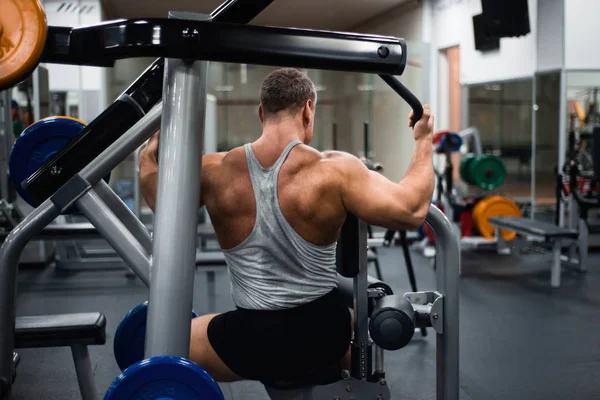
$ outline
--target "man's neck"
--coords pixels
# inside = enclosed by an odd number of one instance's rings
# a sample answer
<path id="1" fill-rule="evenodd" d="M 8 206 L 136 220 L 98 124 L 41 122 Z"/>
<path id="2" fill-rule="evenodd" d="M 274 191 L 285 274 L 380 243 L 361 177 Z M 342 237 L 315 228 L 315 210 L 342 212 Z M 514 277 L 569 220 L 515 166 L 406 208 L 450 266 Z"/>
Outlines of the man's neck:
<path id="1" fill-rule="evenodd" d="M 255 142 L 257 145 L 273 151 L 281 150 L 291 142 L 297 140 L 304 142 L 304 128 L 301 123 L 294 120 L 287 120 L 276 123 L 264 124 L 261 137 Z"/>

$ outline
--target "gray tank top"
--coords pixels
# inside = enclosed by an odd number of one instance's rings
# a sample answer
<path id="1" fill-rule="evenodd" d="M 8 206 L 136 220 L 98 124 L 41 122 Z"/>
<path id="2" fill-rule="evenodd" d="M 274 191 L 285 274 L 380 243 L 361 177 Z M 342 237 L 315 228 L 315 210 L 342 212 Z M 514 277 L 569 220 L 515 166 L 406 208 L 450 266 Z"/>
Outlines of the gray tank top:
<path id="1" fill-rule="evenodd" d="M 256 202 L 256 216 L 254 228 L 248 237 L 234 248 L 223 250 L 230 274 L 232 298 L 236 306 L 246 309 L 261 310 L 278 310 L 291 308 L 308 303 L 326 294 L 338 285 L 335 262 L 336 256 L 336 243 L 324 246 L 316 245 L 304 240 L 288 223 L 279 206 L 277 186 L 279 172 L 290 151 L 301 142 L 293 141 L 288 145 L 275 163 L 269 168 L 262 167 L 256 158 L 250 143 L 244 146 L 250 176 Z"/>

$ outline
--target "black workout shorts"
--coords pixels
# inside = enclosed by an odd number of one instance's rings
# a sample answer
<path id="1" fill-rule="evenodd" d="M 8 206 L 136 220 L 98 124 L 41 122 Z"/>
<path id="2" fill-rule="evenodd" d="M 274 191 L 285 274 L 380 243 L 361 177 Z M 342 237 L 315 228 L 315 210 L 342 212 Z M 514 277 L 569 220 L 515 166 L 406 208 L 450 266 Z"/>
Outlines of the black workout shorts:
<path id="1" fill-rule="evenodd" d="M 208 327 L 208 338 L 216 353 L 233 372 L 246 379 L 269 382 L 295 379 L 305 374 L 308 370 L 338 364 L 349 348 L 351 337 L 351 316 L 337 288 L 313 302 L 291 309 L 271 311 L 239 309 L 221 314 L 212 319 Z"/>

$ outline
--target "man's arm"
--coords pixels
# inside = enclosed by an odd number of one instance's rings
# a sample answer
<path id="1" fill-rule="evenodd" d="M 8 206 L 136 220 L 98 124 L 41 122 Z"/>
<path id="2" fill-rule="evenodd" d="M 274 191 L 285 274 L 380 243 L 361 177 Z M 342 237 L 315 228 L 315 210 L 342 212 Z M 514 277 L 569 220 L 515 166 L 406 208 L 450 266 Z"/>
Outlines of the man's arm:
<path id="1" fill-rule="evenodd" d="M 157 194 L 158 174 L 158 153 L 159 133 L 157 132 L 149 141 L 147 145 L 140 154 L 139 170 L 140 188 L 142 197 L 153 212 L 155 212 Z M 214 153 L 202 157 L 202 167 L 200 177 L 201 180 L 200 207 L 204 206 L 204 196 L 208 186 L 206 183 L 207 168 L 215 162 L 222 159 L 222 153 Z"/>
<path id="2" fill-rule="evenodd" d="M 434 184 L 434 174 L 432 158 L 432 141 L 433 119 L 427 106 L 422 118 L 415 126 L 415 135 L 416 145 L 415 152 L 405 176 L 397 183 L 392 182 L 377 172 L 369 171 L 359 159 L 346 153 L 332 153 L 327 156 L 335 160 L 340 176 L 340 190 L 343 204 L 348 211 L 370 224 L 391 229 L 402 229 L 413 228 L 421 225 L 426 217 L 433 194 Z"/>
<path id="3" fill-rule="evenodd" d="M 158 177 L 158 164 L 152 154 L 145 151 L 145 149 L 140 153 L 139 170 L 140 189 L 142 197 L 153 212 L 155 211 Z"/>

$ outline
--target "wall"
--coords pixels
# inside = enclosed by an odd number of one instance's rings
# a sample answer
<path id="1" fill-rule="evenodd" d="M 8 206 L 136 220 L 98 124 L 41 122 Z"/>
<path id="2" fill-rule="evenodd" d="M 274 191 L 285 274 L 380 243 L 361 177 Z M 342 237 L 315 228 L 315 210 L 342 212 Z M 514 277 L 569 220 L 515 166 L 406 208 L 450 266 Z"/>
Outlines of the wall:
<path id="1" fill-rule="evenodd" d="M 460 44 L 460 52 L 461 72 L 460 76 L 461 84 L 467 84 L 496 81 L 532 76 L 536 68 L 536 54 L 537 0 L 528 0 L 531 31 L 528 35 L 517 38 L 501 38 L 500 43 L 500 49 L 496 51 L 484 52 L 475 51 L 472 16 L 481 13 L 481 0 L 432 0 L 432 10 L 431 23 L 433 27 L 432 38 L 432 45 L 437 49 L 442 49 Z"/>
<path id="2" fill-rule="evenodd" d="M 537 71 L 543 71 L 554 70 L 562 68 L 564 60 L 564 46 L 565 48 L 564 35 L 565 30 L 564 21 L 564 4 L 565 0 L 544 0 L 539 2 L 537 13 Z"/>
<path id="3" fill-rule="evenodd" d="M 76 92 L 79 105 L 79 117 L 88 122 L 94 119 L 107 106 L 105 90 L 107 86 L 105 82 L 105 68 L 76 66 L 53 64 L 46 64 L 49 74 L 49 85 L 51 91 L 61 91 Z M 78 26 L 95 24 L 102 21 L 102 12 L 100 2 L 96 0 L 72 1 L 57 1 L 47 0 L 43 2 L 48 24 L 55 26 Z"/>
<path id="4" fill-rule="evenodd" d="M 345 87 L 349 90 L 342 102 L 336 104 L 335 118 L 338 124 L 338 137 L 350 132 L 350 140 L 346 140 L 346 146 L 340 148 L 357 155 L 363 155 L 363 122 L 369 119 L 371 135 L 371 152 L 373 157 L 384 165 L 384 174 L 390 179 L 396 181 L 400 180 L 408 167 L 414 151 L 414 141 L 412 131 L 407 125 L 407 118 L 411 108 L 377 77 L 357 74 L 354 76 L 348 75 Z M 421 7 L 419 2 L 410 1 L 354 28 L 355 32 L 394 36 L 406 39 L 409 64 L 400 79 L 418 98 L 426 100 L 429 93 L 428 80 L 423 78 L 423 74 L 429 75 L 429 50 L 422 42 L 423 21 Z M 367 87 L 369 91 L 357 90 L 360 84 L 361 89 Z"/>
<path id="5" fill-rule="evenodd" d="M 600 68 L 600 54 L 597 50 L 600 46 L 600 35 L 598 35 L 598 15 L 600 15 L 600 1 L 592 0 L 565 0 L 565 65 L 566 69 L 596 69 Z"/>
<path id="6" fill-rule="evenodd" d="M 109 70 L 110 78 L 107 80 L 110 81 L 109 96 L 111 102 L 115 100 L 121 93 L 135 81 L 154 60 L 154 58 L 133 58 L 116 61 L 114 67 Z"/>

